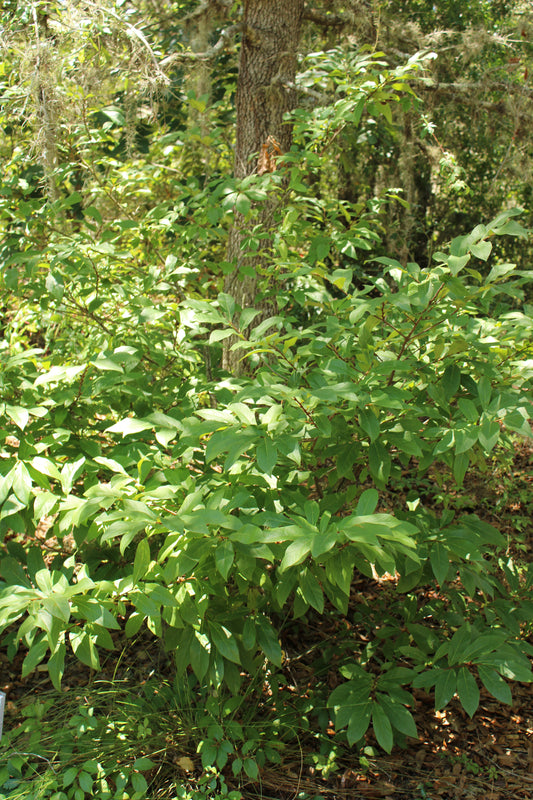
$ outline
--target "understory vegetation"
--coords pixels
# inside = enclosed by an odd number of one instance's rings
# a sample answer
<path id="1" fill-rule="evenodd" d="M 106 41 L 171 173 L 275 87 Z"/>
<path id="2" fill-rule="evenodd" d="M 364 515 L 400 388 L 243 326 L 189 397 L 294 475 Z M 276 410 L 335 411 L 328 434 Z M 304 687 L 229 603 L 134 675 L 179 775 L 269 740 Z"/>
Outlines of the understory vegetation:
<path id="1" fill-rule="evenodd" d="M 293 140 L 286 152 L 269 136 L 246 177 L 233 177 L 238 39 L 243 3 L 72 2 L 5 3 L 1 18 L 0 345 L 0 623 L 3 656 L 30 692 L 14 691 L 1 742 L 0 797 L 56 800 L 239 799 L 260 791 L 267 774 L 299 759 L 326 782 L 349 751 L 363 771 L 371 756 L 417 740 L 416 696 L 423 691 L 440 711 L 454 703 L 473 719 L 484 695 L 510 705 L 515 686 L 532 682 L 533 618 L 530 497 L 511 469 L 513 454 L 531 436 L 533 360 L 531 270 L 531 142 L 525 136 L 532 21 L 521 4 L 470 3 L 472 19 L 434 20 L 434 4 L 406 4 L 401 41 L 394 2 L 375 3 L 366 26 L 358 3 L 317 4 L 301 37 L 295 106 L 283 115 Z M 462 99 L 434 96 L 459 79 L 478 85 L 476 118 L 469 124 L 453 116 Z M 246 303 L 227 287 L 236 266 L 227 240 L 239 234 L 238 280 L 253 279 L 254 302 Z M 500 105 L 500 130 L 491 135 L 485 115 Z M 476 482 L 488 487 L 482 506 L 471 488 Z M 356 17 L 361 25 L 350 35 L 342 25 Z M 452 38 L 457 62 L 446 60 Z"/>

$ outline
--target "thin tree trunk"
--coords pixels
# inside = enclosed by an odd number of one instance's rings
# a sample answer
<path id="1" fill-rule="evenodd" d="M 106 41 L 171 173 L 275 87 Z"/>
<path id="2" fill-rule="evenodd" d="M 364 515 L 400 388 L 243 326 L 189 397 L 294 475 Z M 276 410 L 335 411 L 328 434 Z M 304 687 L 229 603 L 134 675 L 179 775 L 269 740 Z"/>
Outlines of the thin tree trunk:
<path id="1" fill-rule="evenodd" d="M 297 65 L 297 55 L 304 4 L 304 0 L 245 0 L 242 39 L 236 100 L 237 123 L 234 172 L 236 178 L 242 178 L 258 170 L 257 157 L 269 147 L 286 152 L 290 149 L 292 132 L 291 125 L 284 121 L 284 116 L 295 104 L 295 93 L 287 87 L 294 84 Z M 247 232 L 245 219 L 236 213 L 234 226 L 230 233 L 228 248 L 228 260 L 235 265 L 235 270 L 226 277 L 225 292 L 231 295 L 242 308 L 257 307 L 258 275 L 268 268 L 269 245 L 268 234 L 273 228 L 277 201 L 273 198 L 263 203 L 252 225 L 260 224 L 265 238 L 261 240 L 261 255 L 249 256 L 243 250 L 242 245 Z M 228 339 L 224 350 L 223 367 L 235 373 L 244 371 L 241 351 L 231 351 L 232 340 Z M 262 318 L 269 316 L 273 310 L 273 302 L 262 302 Z"/>

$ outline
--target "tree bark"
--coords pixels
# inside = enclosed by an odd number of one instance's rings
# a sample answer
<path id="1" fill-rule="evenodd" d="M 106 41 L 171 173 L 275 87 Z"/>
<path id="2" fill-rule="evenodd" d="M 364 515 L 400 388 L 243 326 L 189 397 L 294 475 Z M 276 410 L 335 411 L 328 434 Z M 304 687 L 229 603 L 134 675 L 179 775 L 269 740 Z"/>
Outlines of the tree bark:
<path id="1" fill-rule="evenodd" d="M 292 132 L 291 125 L 284 121 L 284 115 L 295 106 L 296 96 L 293 88 L 297 65 L 297 54 L 305 0 L 245 0 L 242 38 L 236 98 L 237 124 L 234 169 L 235 178 L 242 179 L 258 170 L 257 157 L 273 140 L 283 153 L 290 149 Z M 240 307 L 257 307 L 258 275 L 268 269 L 269 248 L 268 233 L 273 230 L 276 202 L 274 197 L 263 204 L 253 222 L 254 226 L 259 224 L 266 237 L 262 240 L 261 255 L 248 256 L 242 247 L 247 231 L 245 218 L 236 213 L 234 226 L 230 232 L 228 247 L 228 260 L 236 268 L 225 279 L 225 292 L 231 295 Z M 231 350 L 232 339 L 228 339 L 223 354 L 223 367 L 235 373 L 243 372 L 242 352 Z M 273 309 L 271 304 L 261 301 L 262 317 L 269 316 Z"/>

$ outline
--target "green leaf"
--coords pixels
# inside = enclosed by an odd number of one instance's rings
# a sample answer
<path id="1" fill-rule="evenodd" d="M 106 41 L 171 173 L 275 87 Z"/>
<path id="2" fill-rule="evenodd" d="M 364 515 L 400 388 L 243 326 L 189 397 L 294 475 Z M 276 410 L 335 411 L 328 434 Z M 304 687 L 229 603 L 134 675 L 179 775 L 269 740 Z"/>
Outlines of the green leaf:
<path id="1" fill-rule="evenodd" d="M 371 488 L 364 491 L 359 498 L 356 510 L 356 516 L 366 516 L 374 513 L 379 500 L 379 495 L 376 489 Z"/>
<path id="2" fill-rule="evenodd" d="M 450 255 L 447 259 L 447 264 L 449 268 L 452 275 L 456 276 L 470 260 L 470 256 L 471 255 L 467 254 L 462 256 Z"/>
<path id="3" fill-rule="evenodd" d="M 241 193 L 237 193 L 235 200 L 235 206 L 238 212 L 244 216 L 247 216 L 250 211 L 251 207 L 251 202 L 247 195 Z"/>
<path id="4" fill-rule="evenodd" d="M 469 660 L 469 649 L 472 643 L 472 631 L 470 623 L 465 623 L 454 633 L 449 643 L 448 650 L 448 664 L 451 666 Z"/>
<path id="5" fill-rule="evenodd" d="M 453 475 L 456 482 L 460 487 L 463 483 L 466 472 L 469 466 L 470 462 L 469 456 L 465 453 L 460 453 L 454 458 L 453 467 Z"/>
<path id="6" fill-rule="evenodd" d="M 477 243 L 470 245 L 470 251 L 475 257 L 485 261 L 488 259 L 492 250 L 492 244 L 490 241 L 482 240 Z"/>
<path id="7" fill-rule="evenodd" d="M 372 703 L 367 701 L 354 708 L 354 712 L 350 718 L 347 730 L 347 740 L 349 745 L 352 746 L 364 736 L 369 726 L 370 722 L 372 707 Z"/>
<path id="8" fill-rule="evenodd" d="M 195 631 L 194 635 L 190 642 L 189 658 L 191 666 L 197 678 L 201 682 L 205 676 L 209 667 L 210 657 L 210 647 L 207 638 Z"/>
<path id="9" fill-rule="evenodd" d="M 487 418 L 484 418 L 480 426 L 478 438 L 479 438 L 479 442 L 486 452 L 491 452 L 498 441 L 501 433 L 499 424 L 495 421 L 491 421 Z"/>
<path id="10" fill-rule="evenodd" d="M 131 417 L 127 417 L 106 429 L 107 432 L 114 433 L 120 433 L 125 436 L 142 432 L 153 428 L 153 423 Z"/>
<path id="11" fill-rule="evenodd" d="M 462 667 L 458 670 L 457 677 L 457 693 L 462 706 L 471 719 L 479 706 L 480 693 L 478 686 L 474 677 L 466 667 Z"/>
<path id="12" fill-rule="evenodd" d="M 270 622 L 264 617 L 258 617 L 256 627 L 257 640 L 260 647 L 269 660 L 277 666 L 281 666 L 282 660 L 282 651 L 278 639 Z"/>
<path id="13" fill-rule="evenodd" d="M 234 547 L 230 540 L 225 540 L 215 549 L 215 566 L 225 581 L 226 580 L 233 564 L 234 556 Z"/>
<path id="14" fill-rule="evenodd" d="M 253 619 L 247 616 L 244 623 L 242 635 L 242 642 L 245 650 L 250 651 L 255 646 L 256 642 L 256 634 L 255 623 Z"/>
<path id="15" fill-rule="evenodd" d="M 370 438 L 371 442 L 375 441 L 379 435 L 380 431 L 380 426 L 379 421 L 374 413 L 369 409 L 362 409 L 359 413 L 359 422 L 363 430 Z"/>
<path id="16" fill-rule="evenodd" d="M 90 796 L 92 795 L 93 784 L 93 780 L 89 774 L 83 770 L 78 774 L 78 782 L 79 786 L 84 793 Z"/>
<path id="17" fill-rule="evenodd" d="M 29 413 L 26 408 L 18 406 L 14 406 L 6 405 L 5 410 L 6 413 L 19 428 L 23 431 L 25 428 L 29 420 Z"/>
<path id="18" fill-rule="evenodd" d="M 430 553 L 430 561 L 434 575 L 438 583 L 441 585 L 445 582 L 449 567 L 449 553 L 446 547 L 439 542 L 437 542 L 432 547 Z"/>
<path id="19" fill-rule="evenodd" d="M 447 367 L 444 372 L 441 381 L 445 397 L 448 400 L 455 396 L 459 388 L 461 379 L 461 372 L 457 365 L 453 364 Z"/>
<path id="20" fill-rule="evenodd" d="M 309 261 L 312 265 L 318 261 L 323 261 L 329 253 L 331 246 L 331 239 L 322 235 L 317 235 L 311 241 L 308 256 Z"/>
<path id="21" fill-rule="evenodd" d="M 24 678 L 33 671 L 44 658 L 49 648 L 47 640 L 44 636 L 31 646 L 23 662 L 21 672 L 22 678 Z"/>
<path id="22" fill-rule="evenodd" d="M 144 776 L 139 773 L 132 773 L 131 776 L 131 782 L 135 793 L 134 797 L 147 797 L 148 784 Z"/>
<path id="23" fill-rule="evenodd" d="M 386 714 L 392 726 L 397 730 L 405 735 L 415 738 L 418 737 L 416 726 L 411 712 L 402 704 L 385 695 L 379 694 L 379 702 Z"/>
<path id="24" fill-rule="evenodd" d="M 75 481 L 81 473 L 86 460 L 83 456 L 74 462 L 69 462 L 65 463 L 61 470 L 60 476 L 62 489 L 65 494 L 68 494 L 71 490 Z"/>
<path id="25" fill-rule="evenodd" d="M 442 669 L 437 672 L 435 683 L 435 708 L 438 710 L 446 706 L 457 690 L 457 679 L 455 670 L 451 669 Z"/>
<path id="26" fill-rule="evenodd" d="M 209 623 L 210 636 L 212 641 L 219 653 L 233 663 L 240 664 L 240 657 L 238 647 L 232 634 L 228 629 L 221 625 L 216 623 Z"/>
<path id="27" fill-rule="evenodd" d="M 384 487 L 389 479 L 391 468 L 391 459 L 389 453 L 381 442 L 374 442 L 369 445 L 369 466 L 370 472 L 376 483 L 380 488 Z"/>
<path id="28" fill-rule="evenodd" d="M 29 504 L 32 486 L 32 479 L 24 463 L 20 461 L 16 465 L 12 477 L 12 488 L 17 498 L 26 506 Z"/>
<path id="29" fill-rule="evenodd" d="M 308 568 L 301 571 L 299 578 L 299 584 L 300 590 L 305 601 L 314 608 L 321 614 L 324 609 L 324 597 L 322 589 L 318 581 L 312 572 Z"/>
<path id="30" fill-rule="evenodd" d="M 144 613 L 135 612 L 131 613 L 126 622 L 125 629 L 125 633 L 128 638 L 130 638 L 136 635 L 140 629 L 145 617 Z"/>
<path id="31" fill-rule="evenodd" d="M 56 690 L 60 692 L 61 686 L 61 682 L 64 671 L 64 666 L 66 647 L 64 643 L 60 642 L 52 655 L 48 660 L 47 667 L 50 678 Z"/>
<path id="32" fill-rule="evenodd" d="M 212 344 L 220 341 L 230 337 L 236 333 L 231 329 L 216 329 L 211 332 L 209 339 L 209 343 Z"/>
<path id="33" fill-rule="evenodd" d="M 257 446 L 256 453 L 257 462 L 260 469 L 267 475 L 272 475 L 275 466 L 277 461 L 278 451 L 276 446 L 269 437 L 265 437 Z"/>
<path id="34" fill-rule="evenodd" d="M 42 607 L 54 617 L 65 623 L 69 621 L 70 615 L 70 605 L 68 599 L 62 595 L 55 592 L 42 600 Z"/>
<path id="35" fill-rule="evenodd" d="M 457 455 L 466 453 L 472 449 L 476 443 L 478 438 L 478 430 L 475 428 L 463 429 L 459 429 L 455 431 L 455 451 Z"/>
<path id="36" fill-rule="evenodd" d="M 372 722 L 374 733 L 378 743 L 386 752 L 390 753 L 393 745 L 393 733 L 391 724 L 386 712 L 379 702 L 374 702 L 372 705 Z"/>
<path id="37" fill-rule="evenodd" d="M 151 556 L 149 543 L 147 538 L 143 538 L 137 545 L 133 568 L 133 575 L 132 579 L 134 585 L 137 585 L 139 582 L 145 575 L 148 570 L 150 564 Z"/>
<path id="38" fill-rule="evenodd" d="M 495 670 L 481 664 L 477 665 L 479 676 L 483 684 L 489 693 L 499 701 L 506 704 L 512 705 L 512 696 L 511 691 L 506 681 Z"/>
<path id="39" fill-rule="evenodd" d="M 486 377 L 482 376 L 479 381 L 478 386 L 478 396 L 483 410 L 486 410 L 489 404 L 491 397 L 492 393 L 492 389 L 490 380 Z"/>
<path id="40" fill-rule="evenodd" d="M 286 550 L 278 571 L 281 573 L 293 566 L 297 565 L 303 562 L 305 558 L 309 555 L 313 541 L 313 536 L 308 536 L 297 540 L 291 543 Z"/>
<path id="41" fill-rule="evenodd" d="M 100 664 L 97 651 L 93 641 L 87 632 L 83 631 L 69 631 L 69 640 L 72 648 L 76 656 L 81 662 L 98 671 L 100 668 Z"/>

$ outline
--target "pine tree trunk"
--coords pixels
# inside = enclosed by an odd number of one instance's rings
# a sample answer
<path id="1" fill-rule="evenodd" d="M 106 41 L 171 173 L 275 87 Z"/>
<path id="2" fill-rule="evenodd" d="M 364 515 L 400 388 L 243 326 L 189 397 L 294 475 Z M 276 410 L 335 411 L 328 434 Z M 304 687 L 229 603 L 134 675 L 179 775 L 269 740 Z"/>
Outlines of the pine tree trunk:
<path id="1" fill-rule="evenodd" d="M 257 158 L 272 136 L 282 152 L 288 152 L 291 144 L 291 126 L 284 121 L 284 116 L 295 104 L 294 92 L 289 88 L 294 82 L 297 65 L 297 55 L 304 4 L 304 0 L 246 0 L 243 19 L 244 25 L 240 56 L 236 101 L 237 123 L 234 173 L 236 178 L 243 178 L 257 171 Z M 261 256 L 247 256 L 242 249 L 242 242 L 247 232 L 244 217 L 236 215 L 234 226 L 230 233 L 228 248 L 228 260 L 235 265 L 234 271 L 226 277 L 225 292 L 233 296 L 241 308 L 261 306 L 263 319 L 274 311 L 272 301 L 262 301 L 257 297 L 258 283 L 258 272 L 268 269 L 269 233 L 273 227 L 277 201 L 273 199 L 264 203 L 259 210 L 259 218 L 254 220 L 254 226 L 260 223 L 266 238 L 261 241 Z M 235 373 L 243 372 L 242 352 L 231 350 L 232 339 L 228 339 L 224 350 L 223 367 Z M 246 266 L 246 274 L 242 273 L 242 266 Z"/>

